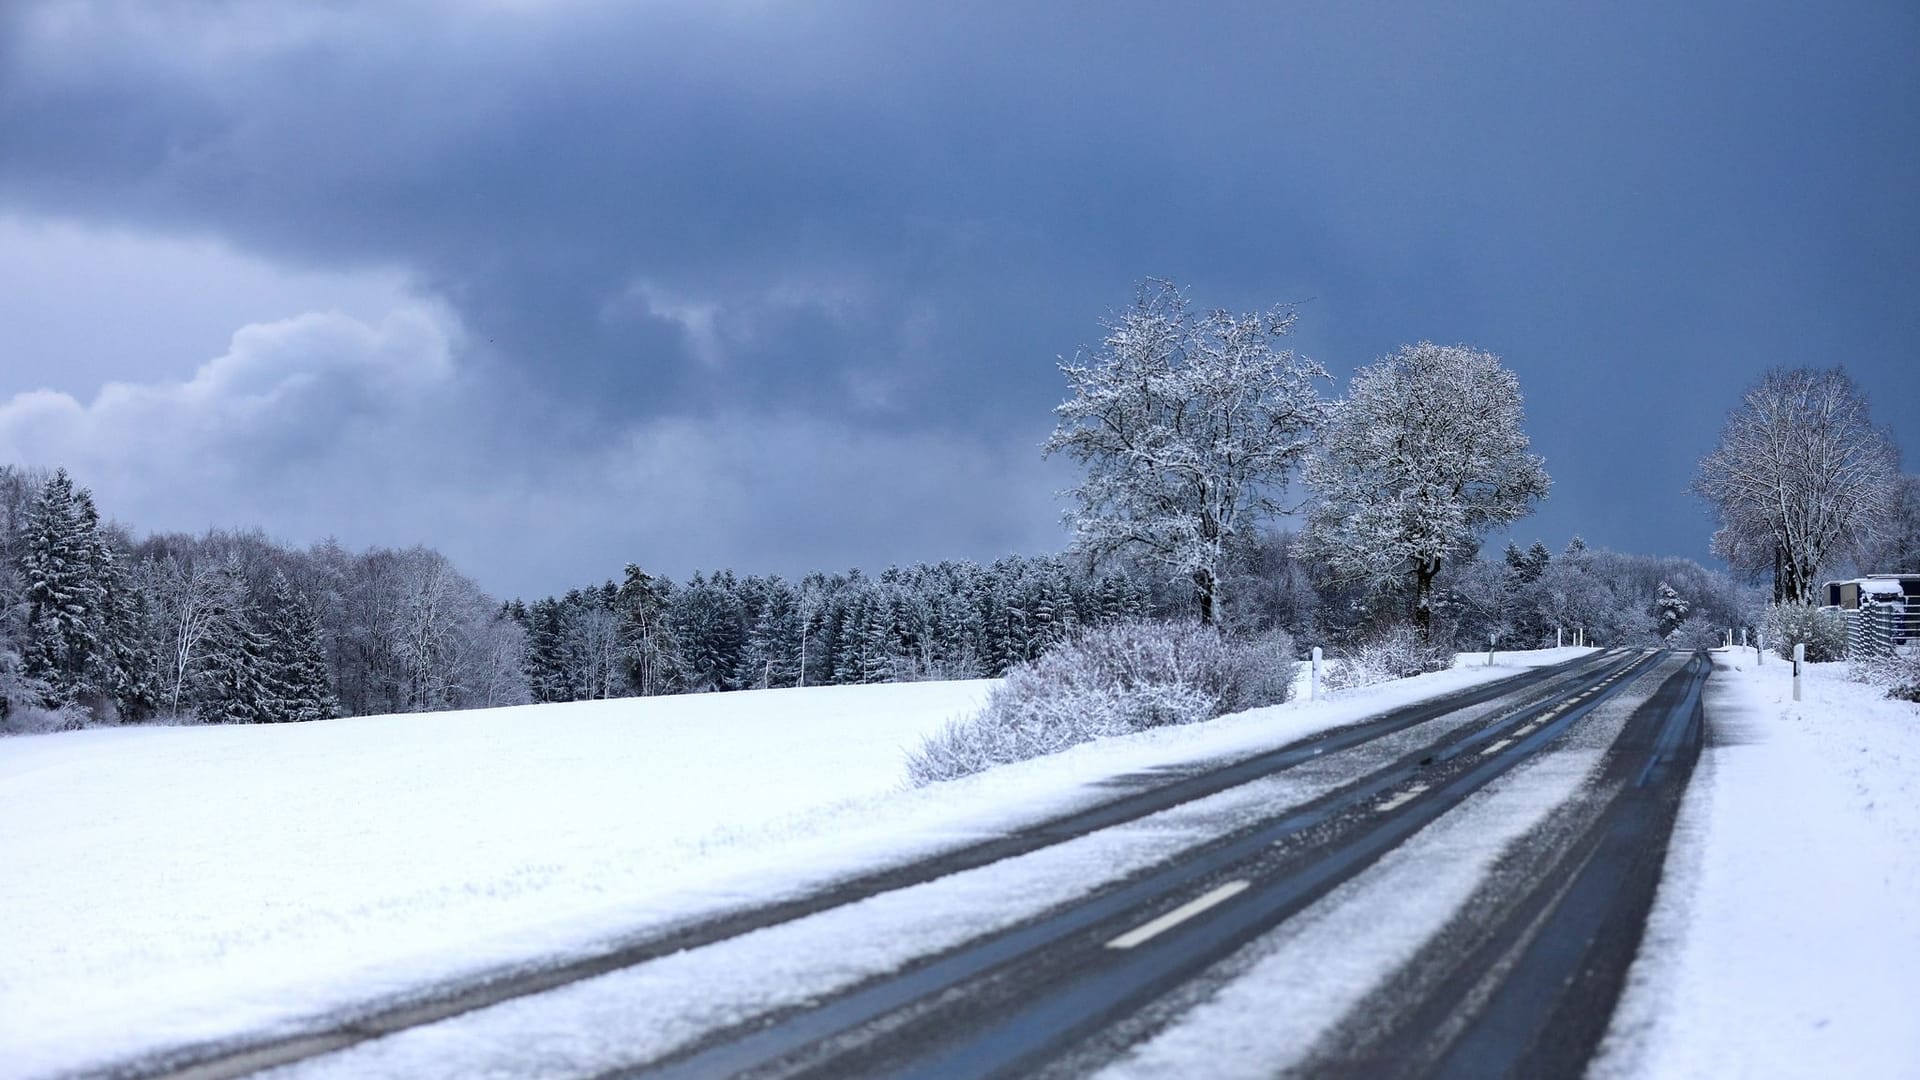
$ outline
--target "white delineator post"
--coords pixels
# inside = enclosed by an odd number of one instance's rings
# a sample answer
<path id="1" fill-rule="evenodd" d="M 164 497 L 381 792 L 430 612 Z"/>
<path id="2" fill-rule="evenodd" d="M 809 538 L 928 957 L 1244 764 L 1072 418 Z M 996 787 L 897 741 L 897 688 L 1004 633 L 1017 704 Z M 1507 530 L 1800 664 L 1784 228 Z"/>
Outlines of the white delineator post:
<path id="1" fill-rule="evenodd" d="M 1563 647 L 1563 631 L 1561 627 L 1556 626 L 1556 648 Z"/>
<path id="2" fill-rule="evenodd" d="M 1316 700 L 1318 696 L 1318 687 L 1320 682 L 1323 652 L 1321 647 L 1313 646 L 1310 653 L 1310 677 L 1309 700 Z"/>
<path id="3" fill-rule="evenodd" d="M 1804 643 L 1796 643 L 1794 647 L 1792 689 L 1792 700 L 1798 703 L 1801 699 L 1801 679 L 1805 648 Z"/>
<path id="4" fill-rule="evenodd" d="M 1489 632 L 1489 641 L 1488 666 L 1492 666 L 1494 662 L 1496 638 L 1496 633 Z"/>
<path id="5" fill-rule="evenodd" d="M 1756 655 L 1756 664 L 1760 665 L 1764 665 L 1764 634 L 1756 630 L 1754 637 L 1754 647 Z"/>

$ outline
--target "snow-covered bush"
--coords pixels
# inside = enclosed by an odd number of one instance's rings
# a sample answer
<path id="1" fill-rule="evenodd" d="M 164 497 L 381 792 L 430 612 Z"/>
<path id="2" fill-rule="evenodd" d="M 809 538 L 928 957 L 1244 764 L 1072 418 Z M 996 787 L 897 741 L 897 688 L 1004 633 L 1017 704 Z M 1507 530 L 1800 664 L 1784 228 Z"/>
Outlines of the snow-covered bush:
<path id="1" fill-rule="evenodd" d="M 1849 665 L 1849 673 L 1853 679 L 1883 688 L 1888 697 L 1920 703 L 1920 652 L 1910 645 L 1906 650 L 1883 653 L 1855 659 Z"/>
<path id="2" fill-rule="evenodd" d="M 0 648 L 0 734 L 35 734 L 78 729 L 89 725 L 90 715 L 85 709 L 76 705 L 47 708 L 43 703 L 50 695 L 46 683 L 26 674 L 20 654 L 11 648 Z"/>
<path id="3" fill-rule="evenodd" d="M 1686 617 L 1664 640 L 1668 648 L 1683 651 L 1717 648 L 1725 643 L 1724 631 L 1707 618 L 1695 615 Z"/>
<path id="4" fill-rule="evenodd" d="M 1846 655 L 1847 631 L 1844 617 L 1838 610 L 1821 608 L 1808 604 L 1786 603 L 1768 607 L 1764 620 L 1764 631 L 1768 642 L 1782 658 L 1792 659 L 1795 644 L 1805 644 L 1805 660 L 1809 662 L 1830 662 L 1844 659 Z"/>
<path id="5" fill-rule="evenodd" d="M 38 705 L 17 705 L 9 708 L 0 719 L 0 735 L 27 735 L 79 730 L 94 725 L 91 716 L 86 709 L 73 705 L 46 707 Z"/>
<path id="6" fill-rule="evenodd" d="M 1327 672 L 1326 681 L 1329 690 L 1372 685 L 1390 680 L 1446 669 L 1452 665 L 1452 651 L 1427 640 L 1413 625 L 1397 624 L 1363 639 L 1347 650 Z"/>
<path id="7" fill-rule="evenodd" d="M 1195 624 L 1124 621 L 1086 631 L 1010 672 L 978 715 L 952 722 L 909 756 L 909 774 L 916 786 L 966 775 L 997 765 L 1047 755 L 1093 739 L 1163 726 L 1204 721 L 1224 714 L 1285 701 L 1291 688 L 1293 668 L 1292 640 L 1280 631 L 1249 641 L 1233 641 L 1211 628 Z"/>

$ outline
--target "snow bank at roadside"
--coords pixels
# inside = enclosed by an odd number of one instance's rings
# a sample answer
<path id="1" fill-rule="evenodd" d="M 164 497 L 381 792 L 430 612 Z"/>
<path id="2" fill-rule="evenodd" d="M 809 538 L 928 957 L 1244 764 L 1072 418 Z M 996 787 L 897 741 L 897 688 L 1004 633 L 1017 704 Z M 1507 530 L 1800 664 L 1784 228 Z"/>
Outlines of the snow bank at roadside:
<path id="1" fill-rule="evenodd" d="M 1807 665 L 1802 702 L 1791 701 L 1791 665 L 1771 656 L 1756 666 L 1752 650 L 1720 651 L 1708 690 L 1709 746 L 1686 802 L 1645 943 L 1593 1077 L 1920 1077 L 1920 729 L 1920 706 L 1881 698 L 1878 690 L 1845 680 L 1844 664 Z"/>
<path id="2" fill-rule="evenodd" d="M 1393 707 L 1587 652 L 1553 649 L 1375 687 L 1112 740 L 918 791 L 904 790 L 905 750 L 952 717 L 979 707 L 990 681 L 820 688 L 330 721 L 296 726 L 98 730 L 0 741 L 0 905 L 9 925 L 0 953 L 0 1075 L 38 1075 L 162 1046 L 252 1031 L 465 972 L 582 948 L 705 910 L 792 892 L 876 864 L 930 853 L 1106 797 L 1098 784 L 1120 773 L 1254 752 Z"/>

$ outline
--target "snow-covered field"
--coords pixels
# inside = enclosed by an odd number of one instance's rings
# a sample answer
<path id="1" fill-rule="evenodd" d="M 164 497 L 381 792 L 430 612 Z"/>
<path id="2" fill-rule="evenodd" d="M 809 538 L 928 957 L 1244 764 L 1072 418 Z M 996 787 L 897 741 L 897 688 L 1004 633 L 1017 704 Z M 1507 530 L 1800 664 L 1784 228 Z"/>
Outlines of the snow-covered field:
<path id="1" fill-rule="evenodd" d="M 1417 679 L 1114 740 L 918 791 L 904 788 L 905 750 L 952 717 L 975 709 L 992 684 L 986 681 L 768 691 L 332 721 L 294 726 L 98 730 L 0 741 L 0 904 L 8 927 L 0 953 L 0 1076 L 34 1076 L 160 1046 L 260 1029 L 462 973 L 597 946 L 704 911 L 789 893 L 877 863 L 925 854 L 1103 797 L 1096 782 L 1128 770 L 1256 751 L 1412 701 L 1576 654 L 1566 650 L 1467 658 L 1460 668 Z"/>
<path id="2" fill-rule="evenodd" d="M 110 729 L 0 741 L 0 1076 L 39 1076 L 181 1042 L 263 1029 L 464 973 L 598 947 L 693 915 L 796 892 L 875 864 L 921 856 L 1102 798 L 1101 780 L 1139 769 L 1250 753 L 1401 704 L 1575 654 L 1569 651 L 1465 657 L 1452 672 L 1094 744 L 923 790 L 905 788 L 905 750 L 949 719 L 978 707 L 990 681 L 808 689 L 345 720 L 287 727 Z M 1789 664 L 1722 651 L 1707 703 L 1716 734 L 1688 800 L 1646 945 L 1596 1076 L 1920 1076 L 1920 899 L 1920 709 L 1845 680 L 1840 666 L 1809 666 L 1803 703 L 1790 702 Z M 1249 791 L 989 871 L 947 900 L 984 889 L 1044 906 L 1103 874 L 1172 852 L 1208 816 L 1275 793 Z M 899 940 L 987 930 L 929 910 L 932 888 L 851 910 L 842 975 L 894 962 L 884 955 L 856 958 L 874 918 L 922 927 Z M 1268 1003 L 1251 962 L 1247 981 L 1121 1069 L 1155 1074 L 1154 1055 L 1232 1015 L 1238 1000 Z M 1461 819 L 1427 840 L 1463 866 L 1479 865 L 1506 833 Z M 1570 781 L 1550 770 L 1500 798 L 1528 800 Z M 1313 946 L 1310 919 L 1274 955 Z M 552 1020 L 532 1005 L 517 1040 Z"/>
<path id="3" fill-rule="evenodd" d="M 1595 1076 L 1682 1078 L 1920 1077 L 1920 706 L 1881 698 L 1878 691 L 1846 680 L 1843 664 L 1806 665 L 1801 703 L 1792 701 L 1790 665 L 1773 655 L 1756 665 L 1753 650 L 1719 650 L 1705 703 L 1720 745 L 1710 745 L 1686 800 L 1648 935 Z"/>

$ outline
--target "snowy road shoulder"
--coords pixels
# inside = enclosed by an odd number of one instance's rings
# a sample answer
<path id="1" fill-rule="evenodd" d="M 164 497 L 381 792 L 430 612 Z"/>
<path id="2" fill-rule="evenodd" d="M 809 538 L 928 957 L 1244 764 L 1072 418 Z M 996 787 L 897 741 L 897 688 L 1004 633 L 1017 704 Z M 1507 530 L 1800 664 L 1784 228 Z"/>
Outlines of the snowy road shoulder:
<path id="1" fill-rule="evenodd" d="M 1706 701 L 1710 741 L 1685 804 L 1642 951 L 1592 1076 L 1608 1080 L 1617 1077 L 1695 1077 L 1920 1076 L 1920 1024 L 1914 1023 L 1914 1004 L 1920 997 L 1920 750 L 1920 708 L 1845 679 L 1844 665 L 1808 665 L 1801 703 L 1791 701 L 1790 665 L 1770 656 L 1760 665 L 1750 651 L 1718 651 Z"/>

